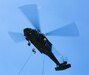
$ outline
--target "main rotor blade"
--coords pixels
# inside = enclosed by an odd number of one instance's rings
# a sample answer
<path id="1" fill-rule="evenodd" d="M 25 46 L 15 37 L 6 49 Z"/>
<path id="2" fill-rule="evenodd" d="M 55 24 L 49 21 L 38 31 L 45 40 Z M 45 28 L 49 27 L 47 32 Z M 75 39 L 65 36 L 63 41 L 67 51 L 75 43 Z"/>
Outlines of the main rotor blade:
<path id="1" fill-rule="evenodd" d="M 25 39 L 24 35 L 20 33 L 16 32 L 8 32 L 9 36 L 11 37 L 14 42 L 18 43 L 24 41 Z"/>
<path id="2" fill-rule="evenodd" d="M 70 23 L 72 24 L 69 24 L 61 28 L 59 28 L 55 30 L 51 31 L 47 33 L 46 34 L 46 35 L 55 36 L 68 36 L 75 37 L 79 36 L 79 31 L 75 23 Z"/>
<path id="3" fill-rule="evenodd" d="M 29 5 L 25 5 L 20 7 L 20 9 L 27 18 L 38 31 L 40 31 L 39 18 L 37 5 L 33 4 Z"/>

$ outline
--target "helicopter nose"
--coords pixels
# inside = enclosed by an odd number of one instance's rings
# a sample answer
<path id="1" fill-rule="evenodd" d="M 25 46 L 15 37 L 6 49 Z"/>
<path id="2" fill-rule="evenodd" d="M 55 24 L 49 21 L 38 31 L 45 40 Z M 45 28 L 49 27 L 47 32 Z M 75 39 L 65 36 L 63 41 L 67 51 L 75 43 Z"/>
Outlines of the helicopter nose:
<path id="1" fill-rule="evenodd" d="M 33 30 L 30 28 L 26 28 L 22 31 L 27 32 L 31 32 Z"/>
<path id="2" fill-rule="evenodd" d="M 26 28 L 22 31 L 24 32 L 24 35 L 25 37 L 28 32 L 28 28 Z"/>
<path id="3" fill-rule="evenodd" d="M 23 33 L 28 32 L 29 29 L 27 28 L 26 28 L 22 31 L 25 32 Z"/>
<path id="4" fill-rule="evenodd" d="M 24 34 L 26 40 L 29 41 L 29 33 L 28 35 L 29 31 L 29 28 L 26 28 L 23 30 Z"/>
<path id="5" fill-rule="evenodd" d="M 26 28 L 22 31 L 24 32 L 24 36 L 26 36 L 32 33 L 32 29 L 30 28 Z"/>

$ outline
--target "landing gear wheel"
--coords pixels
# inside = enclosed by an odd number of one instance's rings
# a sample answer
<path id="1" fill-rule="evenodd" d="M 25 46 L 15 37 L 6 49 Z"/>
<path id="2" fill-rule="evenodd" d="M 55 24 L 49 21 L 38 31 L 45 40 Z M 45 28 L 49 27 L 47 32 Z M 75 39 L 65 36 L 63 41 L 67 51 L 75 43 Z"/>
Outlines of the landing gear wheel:
<path id="1" fill-rule="evenodd" d="M 28 46 L 32 45 L 31 44 L 29 39 L 28 42 Z"/>
<path id="2" fill-rule="evenodd" d="M 29 46 L 32 44 L 28 43 L 28 47 Z"/>

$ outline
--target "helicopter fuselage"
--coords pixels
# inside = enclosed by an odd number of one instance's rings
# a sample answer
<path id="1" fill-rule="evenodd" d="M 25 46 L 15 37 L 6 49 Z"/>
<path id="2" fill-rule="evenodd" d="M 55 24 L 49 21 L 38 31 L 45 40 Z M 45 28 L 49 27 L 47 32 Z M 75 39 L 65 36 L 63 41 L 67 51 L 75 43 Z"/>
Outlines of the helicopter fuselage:
<path id="1" fill-rule="evenodd" d="M 46 55 L 52 60 L 57 64 L 55 65 L 60 65 L 59 61 L 57 59 L 52 52 L 52 44 L 45 36 L 45 35 L 33 29 L 29 28 L 25 28 L 24 31 L 24 35 L 27 41 L 30 41 L 40 52 L 45 54 Z"/>
<path id="2" fill-rule="evenodd" d="M 29 41 L 42 53 L 48 56 L 57 66 L 55 69 L 56 70 L 63 70 L 68 68 L 72 66 L 69 64 L 68 65 L 66 61 L 60 64 L 56 57 L 55 56 L 52 52 L 52 44 L 45 36 L 45 35 L 34 29 L 29 28 L 25 28 L 24 31 L 24 35 L 27 41 L 29 42 Z"/>

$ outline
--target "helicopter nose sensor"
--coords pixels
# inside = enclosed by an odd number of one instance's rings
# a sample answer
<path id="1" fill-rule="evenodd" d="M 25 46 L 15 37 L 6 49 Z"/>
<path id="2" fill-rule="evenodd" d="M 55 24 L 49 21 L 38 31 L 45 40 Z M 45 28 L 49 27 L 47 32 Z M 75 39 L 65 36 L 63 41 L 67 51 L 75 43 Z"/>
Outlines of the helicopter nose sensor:
<path id="1" fill-rule="evenodd" d="M 25 38 L 29 43 L 31 35 L 33 30 L 30 28 L 26 28 L 23 30 Z"/>

